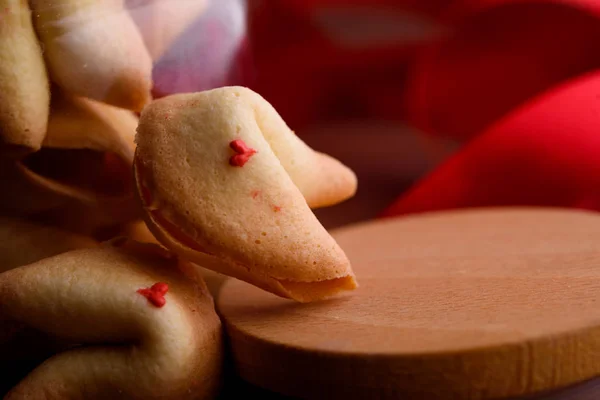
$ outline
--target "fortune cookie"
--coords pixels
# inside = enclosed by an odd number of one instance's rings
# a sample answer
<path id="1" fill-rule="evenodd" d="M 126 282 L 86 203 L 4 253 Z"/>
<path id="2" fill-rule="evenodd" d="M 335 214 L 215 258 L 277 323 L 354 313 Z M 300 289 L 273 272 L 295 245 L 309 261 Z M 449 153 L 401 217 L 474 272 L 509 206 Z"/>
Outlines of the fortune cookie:
<path id="1" fill-rule="evenodd" d="M 122 230 L 121 236 L 126 236 L 136 241 L 144 243 L 154 243 L 160 245 L 162 245 L 154 236 L 148 228 L 144 221 L 135 221 L 125 225 Z M 220 290 L 222 285 L 227 277 L 219 273 L 202 267 L 197 266 L 197 271 L 202 277 L 207 286 L 208 290 L 215 299 Z"/>
<path id="2" fill-rule="evenodd" d="M 44 46 L 51 79 L 69 93 L 93 99 L 119 107 L 139 111 L 151 98 L 151 81 L 152 61 L 146 49 L 140 33 L 123 5 L 123 0 L 31 0 L 37 32 Z"/>
<path id="3" fill-rule="evenodd" d="M 147 227 L 144 221 L 138 220 L 126 224 L 122 226 L 120 232 L 117 232 L 116 236 L 123 236 L 128 237 L 138 242 L 145 243 L 152 243 L 156 244 L 161 245 L 161 244 L 154 236 Z"/>
<path id="4" fill-rule="evenodd" d="M 137 243 L 120 238 L 96 248 L 77 250 L 59 255 L 0 274 L 0 315 L 81 345 L 54 355 L 37 367 L 7 394 L 6 400 L 47 398 L 74 399 L 201 399 L 213 397 L 218 389 L 222 358 L 221 325 L 211 297 L 200 278 L 188 276 L 186 264 L 157 245 Z"/>
<path id="5" fill-rule="evenodd" d="M 321 299 L 356 287 L 355 278 L 346 255 L 319 222 L 309 207 L 333 204 L 353 195 L 356 189 L 356 179 L 352 171 L 333 158 L 312 150 L 293 133 L 266 100 L 250 90 L 242 87 L 227 87 L 194 94 L 174 95 L 155 101 L 143 111 L 138 128 L 134 173 L 147 225 L 158 240 L 180 256 L 203 267 L 244 280 L 280 296 L 306 302 Z"/>
<path id="6" fill-rule="evenodd" d="M 76 249 L 96 247 L 97 243 L 90 238 L 70 233 L 54 228 L 32 223 L 27 221 L 13 218 L 0 217 L 0 274 L 23 265 L 29 264 L 52 256 Z M 15 384 L 45 358 L 63 348 L 69 344 L 34 329 L 29 328 L 14 320 L 8 320 L 0 314 L 0 367 L 3 373 L 0 383 L 0 396 Z"/>
<path id="7" fill-rule="evenodd" d="M 39 149 L 45 136 L 48 118 L 50 96 L 48 78 L 41 49 L 31 22 L 31 13 L 26 0 L 0 0 L 0 154 L 13 153 L 25 153 Z"/>
<path id="8" fill-rule="evenodd" d="M 5 217 L 0 217 L 0 273 L 62 253 L 81 248 L 95 247 L 96 242 L 90 238 L 68 232 L 52 227 L 34 223 L 21 219 Z"/>
<path id="9" fill-rule="evenodd" d="M 158 60 L 171 45 L 200 14 L 206 9 L 208 0 L 154 0 L 146 1 L 141 4 L 137 1 L 133 0 L 127 0 L 126 5 L 129 12 L 141 33 L 147 48 L 153 60 Z"/>
<path id="10" fill-rule="evenodd" d="M 135 147 L 134 140 L 137 118 L 133 113 L 88 99 L 69 96 L 55 91 L 47 134 L 41 150 L 16 161 L 6 161 L 0 171 L 0 188 L 4 188 L 0 200 L 0 212 L 24 215 L 30 215 L 42 212 L 57 212 L 61 215 L 60 220 L 69 225 L 69 215 L 73 216 L 73 222 L 106 224 L 128 220 L 136 213 L 132 187 L 131 168 Z"/>

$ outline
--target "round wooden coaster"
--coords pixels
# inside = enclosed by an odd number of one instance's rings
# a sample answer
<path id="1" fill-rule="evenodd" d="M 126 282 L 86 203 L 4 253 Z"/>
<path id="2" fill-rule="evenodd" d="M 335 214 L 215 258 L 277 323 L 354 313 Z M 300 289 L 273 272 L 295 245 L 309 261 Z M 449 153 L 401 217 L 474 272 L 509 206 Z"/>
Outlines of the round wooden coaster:
<path id="1" fill-rule="evenodd" d="M 310 304 L 299 304 L 277 297 L 233 278 L 224 284 L 218 300 L 218 307 L 227 327 L 235 367 L 242 378 L 255 385 L 290 396 L 305 398 L 483 399 L 522 396 L 560 388 L 600 375 L 600 214 L 554 209 L 507 208 L 433 213 L 359 225 L 335 231 L 334 235 L 351 260 L 360 285 L 355 292 L 336 299 Z"/>

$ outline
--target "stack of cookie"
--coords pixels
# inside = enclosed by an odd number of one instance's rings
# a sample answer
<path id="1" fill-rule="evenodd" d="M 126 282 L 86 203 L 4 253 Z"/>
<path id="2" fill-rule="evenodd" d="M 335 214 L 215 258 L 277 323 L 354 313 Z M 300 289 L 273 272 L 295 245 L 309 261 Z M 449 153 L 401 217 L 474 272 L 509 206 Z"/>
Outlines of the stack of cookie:
<path id="1" fill-rule="evenodd" d="M 205 7 L 205 1 L 179 0 L 173 3 L 169 13 L 162 13 L 161 27 L 150 32 L 146 28 L 165 4 L 158 0 L 139 5 L 128 4 L 127 10 L 122 1 L 28 1 L 7 0 L 1 3 L 0 18 L 0 187 L 4 194 L 0 202 L 0 213 L 44 220 L 89 234 L 108 227 L 135 219 L 138 215 L 132 201 L 132 184 L 126 177 L 133 159 L 135 130 L 138 112 L 151 100 L 152 78 L 152 62 L 160 57 L 168 46 Z"/>
<path id="2" fill-rule="evenodd" d="M 244 87 L 229 87 L 193 94 L 175 95 L 151 102 L 151 58 L 133 21 L 118 2 L 32 2 L 33 15 L 24 1 L 8 1 L 8 13 L 0 37 L 0 134 L 1 140 L 0 269 L 0 362 L 12 371 L 2 380 L 7 399 L 66 398 L 156 398 L 181 399 L 214 397 L 218 392 L 222 366 L 222 328 L 204 278 L 209 270 L 241 279 L 279 296 L 302 302 L 319 300 L 356 287 L 357 283 L 346 255 L 310 210 L 336 204 L 354 195 L 357 183 L 354 173 L 338 161 L 307 146 L 290 129 L 265 99 Z"/>
<path id="3" fill-rule="evenodd" d="M 245 88 L 225 88 L 198 94 L 167 97 L 152 104 L 152 65 L 205 7 L 207 2 L 194 0 L 135 2 L 87 0 L 6 0 L 0 2 L 0 246 L 0 361 L 3 374 L 0 391 L 7 399 L 66 398 L 159 398 L 178 399 L 214 397 L 218 393 L 222 366 L 222 331 L 205 277 L 223 279 L 224 275 L 208 273 L 209 269 L 241 278 L 282 296 L 304 301 L 319 299 L 357 286 L 346 256 L 308 208 L 333 204 L 351 196 L 357 187 L 354 174 L 336 160 L 313 151 L 297 138 L 265 100 Z"/>

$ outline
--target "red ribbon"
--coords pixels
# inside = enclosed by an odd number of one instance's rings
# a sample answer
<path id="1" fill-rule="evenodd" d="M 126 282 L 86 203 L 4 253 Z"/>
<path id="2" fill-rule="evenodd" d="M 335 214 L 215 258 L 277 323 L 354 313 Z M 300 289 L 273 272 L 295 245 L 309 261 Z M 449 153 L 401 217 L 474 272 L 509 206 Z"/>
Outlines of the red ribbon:
<path id="1" fill-rule="evenodd" d="M 416 60 L 409 75 L 409 87 L 406 98 L 411 122 L 434 135 L 445 135 L 465 142 L 464 147 L 415 185 L 384 212 L 383 216 L 468 207 L 526 205 L 573 207 L 600 210 L 600 60 L 600 2 L 589 0 L 526 1 L 522 0 L 470 0 L 461 2 L 445 16 L 447 21 L 456 21 L 455 33 L 426 49 Z"/>
<path id="2" fill-rule="evenodd" d="M 538 205 L 600 209 L 600 71 L 565 84 L 531 101 L 495 124 L 460 150 L 403 196 L 384 212 L 385 216 L 455 208 L 509 205 Z"/>
<path id="3" fill-rule="evenodd" d="M 469 0 L 459 2 L 444 18 L 454 29 L 454 33 L 425 49 L 414 61 L 407 80 L 406 101 L 410 123 L 432 134 L 445 135 L 461 140 L 466 140 L 476 135 L 523 102 L 565 80 L 600 67 L 600 53 L 597 49 L 600 42 L 600 3 L 594 0 L 558 0 L 552 1 L 530 0 Z"/>

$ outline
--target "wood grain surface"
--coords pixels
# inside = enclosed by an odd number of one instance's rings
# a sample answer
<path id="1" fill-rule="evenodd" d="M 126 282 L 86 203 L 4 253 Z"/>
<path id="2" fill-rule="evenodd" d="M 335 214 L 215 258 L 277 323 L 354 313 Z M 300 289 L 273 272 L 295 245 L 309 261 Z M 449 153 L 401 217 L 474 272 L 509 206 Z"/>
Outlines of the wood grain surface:
<path id="1" fill-rule="evenodd" d="M 225 320 L 237 373 L 251 384 L 293 397 L 310 398 L 492 399 L 521 397 L 537 394 L 549 399 L 575 399 L 600 398 L 597 380 L 578 390 L 581 395 L 543 394 L 600 376 L 600 214 L 555 209 L 507 208 L 433 213 L 357 225 L 335 231 L 334 235 L 351 260 L 361 286 L 353 294 L 320 303 L 298 304 L 275 296 L 232 278 L 223 285 L 218 301 L 219 312 Z"/>

